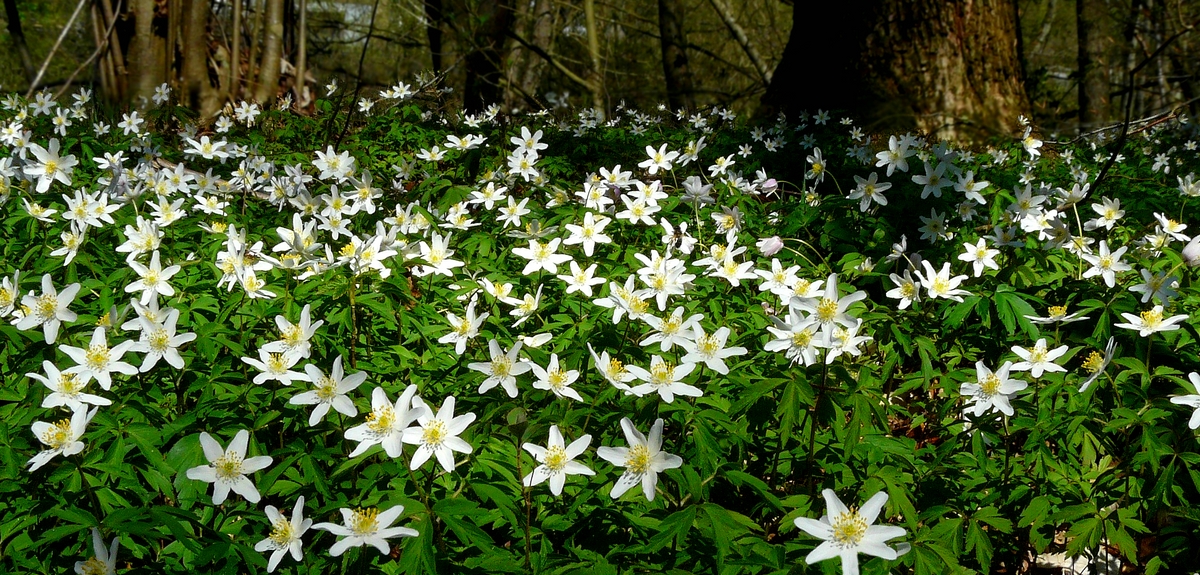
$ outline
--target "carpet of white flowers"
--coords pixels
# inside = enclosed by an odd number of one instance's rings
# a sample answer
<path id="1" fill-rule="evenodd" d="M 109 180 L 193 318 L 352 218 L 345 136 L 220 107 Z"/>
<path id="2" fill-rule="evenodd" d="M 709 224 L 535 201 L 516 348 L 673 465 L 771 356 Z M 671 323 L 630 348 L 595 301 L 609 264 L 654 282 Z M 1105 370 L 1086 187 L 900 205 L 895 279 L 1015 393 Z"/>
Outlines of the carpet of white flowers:
<path id="1" fill-rule="evenodd" d="M 243 103 L 200 125 L 163 87 L 142 112 L 106 109 L 81 92 L 68 99 L 6 97 L 0 110 L 0 368 L 0 571 L 40 573 L 572 573 L 1028 573 L 1047 555 L 1094 557 L 1104 552 L 1140 573 L 1185 569 L 1200 562 L 1200 367 L 1196 275 L 1200 258 L 1196 134 L 1185 118 L 1138 127 L 1119 150 L 1116 130 L 1077 143 L 1045 144 L 1033 126 L 994 147 L 968 150 L 906 134 L 874 136 L 823 111 L 753 127 L 724 111 L 549 115 L 442 115 L 435 93 L 401 84 L 369 98 L 332 86 L 311 115 Z"/>

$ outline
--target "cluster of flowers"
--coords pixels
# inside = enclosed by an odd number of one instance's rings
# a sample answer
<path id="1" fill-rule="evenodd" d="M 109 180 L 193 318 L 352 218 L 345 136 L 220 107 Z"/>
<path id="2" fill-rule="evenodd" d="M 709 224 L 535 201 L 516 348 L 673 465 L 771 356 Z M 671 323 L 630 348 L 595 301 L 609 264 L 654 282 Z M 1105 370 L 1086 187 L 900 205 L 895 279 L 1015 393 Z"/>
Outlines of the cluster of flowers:
<path id="1" fill-rule="evenodd" d="M 401 259 L 416 277 L 461 277 L 465 262 L 455 259 L 454 234 L 479 226 L 485 215 L 529 241 L 510 253 L 525 262 L 521 275 L 535 277 L 536 288 L 518 298 L 503 279 L 481 277 L 465 297 L 465 312 L 446 311 L 450 331 L 437 340 L 462 356 L 492 315 L 475 311 L 481 296 L 509 305 L 514 331 L 538 313 L 545 273 L 563 283 L 564 291 L 613 311 L 612 322 L 641 321 L 640 346 L 658 346 L 647 367 L 629 364 L 589 345 L 590 356 L 605 380 L 628 396 L 658 396 L 665 402 L 702 395 L 698 368 L 728 374 L 727 360 L 749 353 L 745 347 L 727 345 L 734 332 L 678 305 L 702 273 L 738 289 L 751 280 L 779 301 L 765 348 L 806 366 L 859 355 L 870 338 L 856 310 L 867 307 L 863 290 L 843 295 L 837 274 L 811 282 L 776 257 L 760 270 L 740 241 L 741 215 L 737 208 L 718 206 L 713 189 L 772 195 L 779 185 L 762 170 L 751 180 L 736 172 L 734 154 L 716 158 L 705 178 L 692 175 L 672 189 L 653 177 L 699 161 L 706 140 L 702 135 L 680 151 L 646 146 L 645 182 L 618 165 L 591 175 L 574 194 L 552 190 L 543 205 L 582 207 L 561 233 L 527 218 L 534 211 L 529 194 L 508 193 L 518 180 L 538 186 L 548 183 L 537 167 L 543 131 L 524 127 L 512 138 L 506 173 L 487 173 L 465 201 L 445 209 L 414 203 L 383 206 L 383 191 L 347 151 L 318 150 L 309 165 L 276 166 L 252 149 L 190 130 L 183 134 L 186 157 L 235 164 L 227 179 L 155 160 L 157 153 L 136 111 L 117 125 L 134 139 L 132 166 L 120 152 L 93 159 L 106 173 L 96 190 L 62 194 L 63 212 L 25 198 L 25 212 L 46 223 L 68 222 L 56 255 L 72 260 L 91 229 L 111 225 L 120 207 L 144 199 L 151 210 L 124 227 L 125 242 L 117 247 L 139 279 L 124 288 L 138 317 L 120 326 L 140 337 L 108 346 L 122 314 L 115 309 L 94 333 L 88 348 L 58 347 L 77 364 L 62 370 L 47 360 L 44 374 L 29 374 L 52 390 L 42 407 L 70 407 L 70 420 L 34 424 L 33 433 L 48 447 L 30 460 L 31 470 L 83 449 L 81 438 L 96 408 L 112 401 L 83 391 L 92 378 L 109 392 L 115 374 L 146 372 L 162 359 L 178 370 L 185 364 L 178 348 L 197 336 L 175 333 L 179 312 L 158 305 L 176 293 L 170 282 L 182 266 L 162 266 L 165 229 L 189 215 L 203 214 L 203 228 L 225 238 L 216 258 L 220 287 L 241 289 L 251 298 L 275 298 L 264 277 L 278 271 L 307 281 L 344 266 L 355 277 L 373 273 L 386 280 Z M 1017 229 L 1052 247 L 1070 250 L 1091 266 L 1082 277 L 1099 277 L 1110 289 L 1130 266 L 1120 261 L 1128 246 L 1111 251 L 1108 242 L 1073 234 L 1065 214 L 1088 192 L 1085 173 L 1070 190 L 1037 187 L 1030 170 L 994 234 L 966 244 L 958 260 L 971 264 L 975 278 L 996 269 L 1000 248 L 1025 244 Z M 411 470 L 434 458 L 448 473 L 456 469 L 455 453 L 472 453 L 473 445 L 459 437 L 476 418 L 473 413 L 454 416 L 455 396 L 447 396 L 435 414 L 410 384 L 393 403 L 383 388 L 374 388 L 365 422 L 344 432 L 356 458 L 378 444 L 389 458 L 400 458 L 405 444 L 415 445 Z M 327 373 L 315 364 L 294 368 L 313 354 L 310 340 L 321 326 L 305 305 L 296 324 L 278 315 L 279 338 L 241 360 L 260 371 L 253 383 L 307 381 L 313 388 L 290 397 L 290 404 L 314 405 L 308 425 L 319 425 L 330 409 L 354 418 L 359 412 L 349 395 L 366 381 L 367 373 L 345 374 L 340 355 Z M 887 497 L 879 493 L 855 512 L 826 490 L 829 517 L 797 520 L 797 527 L 826 541 L 808 556 L 810 562 L 840 555 L 847 573 L 856 572 L 858 551 L 893 559 L 906 548 L 890 549 L 885 542 L 905 534 L 902 528 L 872 526 Z M 939 198 L 950 185 L 964 197 L 956 212 L 969 222 L 990 184 L 958 166 L 974 160 L 969 154 L 907 136 L 893 137 L 876 158 L 888 177 L 909 171 L 908 158 L 918 156 L 926 174 L 912 176 L 923 197 Z M 387 552 L 386 538 L 417 535 L 411 528 L 393 527 L 403 508 L 343 510 L 344 526 L 303 519 L 304 499 L 298 499 L 290 520 L 267 505 L 272 532 L 257 548 L 272 551 L 270 570 L 289 552 L 300 560 L 300 538 L 311 526 L 343 536 L 331 553 L 367 543 Z M 522 334 L 509 346 L 489 338 L 487 360 L 467 364 L 482 376 L 480 395 L 499 387 L 511 398 L 519 395 L 517 376 L 532 372 L 535 387 L 567 400 L 585 401 L 573 384 L 582 376 L 552 353 L 544 366 L 520 354 L 549 340 L 546 334 Z M 75 156 L 62 156 L 57 138 L 41 147 L 21 125 L 23 109 L 0 133 L 14 154 L 0 163 L 0 188 L 6 199 L 16 178 L 38 195 L 50 196 L 52 186 L 72 184 Z M 662 451 L 664 420 L 655 420 L 646 436 L 626 417 L 620 422 L 628 447 L 598 447 L 597 455 L 624 470 L 609 493 L 615 499 L 639 484 L 646 499 L 654 500 L 659 472 L 684 465 L 681 457 Z M 978 382 L 961 388 L 976 417 L 993 410 L 1012 415 L 1010 398 L 1028 385 L 1009 374 L 1027 370 L 1034 377 L 1066 369 L 1054 362 L 1066 351 L 1041 339 L 1031 348 L 1013 347 L 1021 362 L 1006 362 L 994 371 L 978 362 Z M 231 490 L 256 504 L 261 498 L 249 475 L 272 464 L 269 456 L 247 457 L 250 433 L 241 429 L 225 449 L 206 432 L 199 439 L 209 464 L 187 470 L 188 478 L 214 483 L 213 504 L 222 504 Z M 58 292 L 47 274 L 40 291 L 23 294 L 16 272 L 0 285 L 0 311 L 21 329 L 41 327 L 47 342 L 54 343 L 62 323 L 78 319 L 68 308 L 81 288 L 75 283 Z M 966 275 L 952 275 L 950 261 L 937 267 L 908 250 L 905 239 L 888 259 L 908 266 L 889 276 L 896 287 L 887 293 L 903 310 L 925 297 L 964 301 Z M 594 473 L 576 459 L 592 444 L 590 434 L 568 442 L 555 424 L 546 445 L 522 445 L 540 464 L 521 480 L 528 488 L 546 481 L 559 496 L 569 475 Z M 604 277 L 595 256 L 621 225 L 662 229 L 662 249 L 633 255 L 643 265 L 622 281 Z M 1164 316 L 1179 280 L 1174 275 L 1141 270 L 1144 282 L 1129 288 L 1161 303 L 1120 325 L 1145 335 L 1177 328 L 1184 315 Z M 267 252 L 267 239 L 224 222 L 231 197 L 259 198 L 291 213 L 291 227 L 277 227 L 278 242 Z M 481 135 L 450 136 L 445 144 L 416 152 L 416 160 L 394 166 L 396 190 L 422 165 L 428 168 L 487 142 Z M 714 242 L 688 261 L 701 241 L 689 234 L 687 217 L 672 221 L 664 208 L 673 194 L 695 214 L 711 206 L 710 218 L 691 220 L 693 234 L 711 224 Z M 1185 240 L 1184 226 L 1160 214 L 1155 231 L 1140 242 L 1143 250 L 1160 251 Z M 887 203 L 883 193 L 892 187 L 873 172 L 848 195 L 864 212 Z M 1081 226 L 1089 232 L 1108 231 L 1122 216 L 1119 203 L 1106 198 L 1091 207 L 1100 216 Z M 41 95 L 28 113 L 53 115 L 64 137 L 71 118 L 81 119 L 82 103 L 68 112 Z M 228 132 L 234 120 L 252 127 L 259 108 L 244 103 L 217 119 L 216 133 Z M 954 238 L 944 216 L 934 210 L 924 223 L 922 239 L 937 243 Z M 785 122 L 754 136 L 768 152 L 784 144 Z M 828 173 L 819 147 L 808 160 L 814 190 Z M 1095 380 L 1114 353 L 1112 344 L 1089 367 Z M 771 258 L 786 242 L 769 238 L 759 243 L 759 251 Z M 1038 157 L 1040 143 L 1027 131 L 1021 139 L 1031 158 Z M 403 83 L 381 96 L 403 100 L 412 89 Z M 1190 174 L 1179 181 L 1182 194 L 1200 194 Z M 146 353 L 139 369 L 122 360 L 128 352 Z M 1200 410 L 1200 395 L 1172 400 Z M 468 122 L 474 128 L 495 118 L 491 112 Z M 594 116 L 583 116 L 577 130 L 595 127 Z M 710 131 L 705 117 L 691 119 L 698 131 Z M 636 128 L 652 121 L 629 112 Z M 1068 320 L 1065 308 L 1045 319 Z"/>

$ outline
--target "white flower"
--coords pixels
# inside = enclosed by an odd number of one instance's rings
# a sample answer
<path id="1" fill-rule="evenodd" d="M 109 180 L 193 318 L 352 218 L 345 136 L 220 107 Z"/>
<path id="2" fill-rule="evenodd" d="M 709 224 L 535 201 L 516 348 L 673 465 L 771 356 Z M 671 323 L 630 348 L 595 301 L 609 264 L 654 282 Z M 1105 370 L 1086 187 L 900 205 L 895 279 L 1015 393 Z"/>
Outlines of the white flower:
<path id="1" fill-rule="evenodd" d="M 487 312 L 477 316 L 475 310 L 476 302 L 473 298 L 468 305 L 464 317 L 460 318 L 451 312 L 447 312 L 446 316 L 452 328 L 451 332 L 439 337 L 438 342 L 443 344 L 453 342 L 455 346 L 455 352 L 460 355 L 465 352 L 467 343 L 472 339 L 478 336 L 480 327 L 491 314 Z"/>
<path id="2" fill-rule="evenodd" d="M 253 380 L 256 385 L 260 385 L 270 380 L 275 380 L 290 386 L 293 381 L 309 381 L 307 374 L 291 370 L 297 364 L 300 358 L 299 353 L 277 352 L 269 352 L 264 348 L 259 350 L 260 360 L 249 357 L 242 357 L 241 360 L 261 371 Z"/>
<path id="3" fill-rule="evenodd" d="M 95 555 L 86 561 L 76 562 L 74 568 L 76 575 L 115 575 L 116 571 L 117 552 L 119 548 L 119 537 L 114 537 L 109 548 L 105 548 L 103 540 L 98 529 L 92 527 L 91 531 Z"/>
<path id="4" fill-rule="evenodd" d="M 1112 360 L 1115 347 L 1115 338 L 1111 336 L 1107 343 L 1103 355 L 1093 350 L 1085 360 L 1083 364 L 1083 368 L 1091 373 L 1080 386 L 1080 393 L 1085 392 L 1091 384 L 1097 380 L 1104 372 L 1110 361 Z"/>
<path id="5" fill-rule="evenodd" d="M 899 309 L 906 309 L 909 305 L 915 301 L 919 301 L 920 295 L 920 287 L 912 278 L 909 270 L 905 268 L 903 277 L 893 273 L 889 275 L 889 279 L 897 286 L 885 293 L 886 297 L 900 300 Z M 918 271 L 918 279 L 921 275 Z"/>
<path id="6" fill-rule="evenodd" d="M 591 435 L 584 435 L 567 446 L 556 424 L 550 426 L 548 446 L 544 447 L 525 442 L 522 447 L 541 464 L 521 480 L 525 487 L 531 487 L 549 479 L 551 491 L 555 496 L 561 495 L 567 476 L 575 474 L 594 475 L 593 471 L 586 466 L 572 460 L 586 450 L 591 440 Z"/>
<path id="7" fill-rule="evenodd" d="M 261 350 L 272 353 L 292 353 L 301 358 L 308 358 L 311 353 L 311 345 L 310 341 L 317 329 L 323 325 L 324 321 L 319 319 L 314 324 L 311 320 L 310 307 L 307 303 L 301 311 L 299 323 L 290 323 L 284 315 L 277 315 L 275 319 L 281 335 L 281 339 L 264 345 Z"/>
<path id="8" fill-rule="evenodd" d="M 533 388 L 551 391 L 556 397 L 565 397 L 579 401 L 584 401 L 575 389 L 570 387 L 578 378 L 580 374 L 578 370 L 564 370 L 559 367 L 559 360 L 556 353 L 552 353 L 548 366 L 544 369 L 535 363 L 527 363 L 537 379 L 533 384 Z"/>
<path id="9" fill-rule="evenodd" d="M 634 365 L 627 366 L 628 371 L 636 377 L 646 383 L 633 387 L 631 391 L 636 395 L 641 396 L 657 392 L 666 403 L 672 403 L 676 395 L 688 397 L 699 397 L 704 393 L 698 388 L 680 381 L 694 370 L 696 364 L 684 362 L 677 365 L 664 361 L 662 357 L 656 355 L 651 358 L 650 370 Z"/>
<path id="10" fill-rule="evenodd" d="M 922 260 L 922 265 L 926 271 L 925 275 L 918 272 L 918 277 L 931 299 L 940 297 L 960 302 L 964 301 L 961 296 L 970 295 L 966 290 L 958 288 L 962 281 L 968 279 L 966 275 L 950 277 L 950 262 L 945 262 L 941 270 L 936 272 L 928 260 Z"/>
<path id="11" fill-rule="evenodd" d="M 647 170 L 650 175 L 656 174 L 659 169 L 667 171 L 672 170 L 672 162 L 679 157 L 680 153 L 676 151 L 667 151 L 668 144 L 663 143 L 657 151 L 651 146 L 646 146 L 646 152 L 650 158 L 638 164 L 638 166 Z"/>
<path id="12" fill-rule="evenodd" d="M 312 520 L 303 518 L 304 497 L 300 496 L 295 504 L 292 516 L 290 520 L 281 514 L 276 507 L 269 505 L 265 508 L 266 514 L 272 526 L 272 530 L 269 536 L 256 544 L 254 549 L 259 552 L 271 550 L 272 554 L 268 563 L 268 573 L 273 572 L 280 562 L 285 553 L 289 552 L 296 561 L 303 561 L 302 544 L 301 538 L 312 525 Z"/>
<path id="13" fill-rule="evenodd" d="M 628 383 L 636 378 L 633 374 L 628 371 L 626 367 L 621 361 L 610 357 L 607 351 L 603 351 L 597 355 L 589 342 L 588 348 L 593 360 L 594 364 L 601 372 L 604 377 L 610 384 L 626 393 L 628 395 L 633 393 Z"/>
<path id="14" fill-rule="evenodd" d="M 958 256 L 959 260 L 972 263 L 975 277 L 979 277 L 982 275 L 984 268 L 990 268 L 997 271 L 1000 268 L 994 259 L 1000 253 L 999 250 L 988 248 L 985 238 L 979 238 L 976 244 L 964 243 L 963 246 L 966 251 Z"/>
<path id="15" fill-rule="evenodd" d="M 420 534 L 414 529 L 403 527 L 391 527 L 392 523 L 398 518 L 404 509 L 402 505 L 396 505 L 381 513 L 377 508 L 340 509 L 344 522 L 344 526 L 326 522 L 315 524 L 313 528 L 327 531 L 343 538 L 336 542 L 329 551 L 332 556 L 339 556 L 351 547 L 360 547 L 364 545 L 371 545 L 385 555 L 391 552 L 386 539 L 396 537 L 416 537 Z"/>
<path id="16" fill-rule="evenodd" d="M 654 501 L 658 474 L 666 470 L 681 467 L 683 463 L 682 458 L 661 450 L 664 421 L 660 418 L 656 420 L 652 427 L 648 438 L 636 429 L 629 418 L 622 418 L 621 425 L 629 447 L 611 447 L 605 446 L 598 448 L 597 455 L 613 464 L 625 468 L 623 474 L 618 478 L 609 494 L 615 500 L 631 488 L 640 484 L 647 501 Z"/>
<path id="17" fill-rule="evenodd" d="M 89 380 L 69 371 L 61 372 L 49 361 L 44 361 L 43 366 L 46 376 L 35 373 L 29 373 L 25 375 L 39 381 L 53 392 L 43 399 L 41 407 L 50 408 L 65 406 L 73 410 L 84 409 L 86 404 L 101 406 L 112 405 L 110 399 L 82 392 Z"/>
<path id="18" fill-rule="evenodd" d="M 1189 428 L 1194 430 L 1200 427 L 1200 395 L 1192 394 L 1179 396 L 1170 398 L 1171 403 L 1188 406 L 1195 409 L 1189 421 Z M 1200 392 L 1200 373 L 1192 372 L 1188 377 L 1194 388 Z"/>
<path id="19" fill-rule="evenodd" d="M 105 391 L 109 390 L 112 384 L 111 373 L 115 372 L 127 375 L 136 375 L 139 369 L 121 360 L 125 353 L 133 347 L 136 342 L 129 340 L 121 343 L 111 348 L 107 345 L 105 329 L 98 326 L 93 332 L 93 336 L 87 349 L 64 345 L 60 346 L 60 350 L 79 364 L 66 370 L 77 374 L 86 381 L 94 377 Z"/>
<path id="20" fill-rule="evenodd" d="M 825 489 L 822 493 L 827 505 L 827 513 L 818 520 L 807 518 L 796 518 L 794 522 L 796 526 L 807 533 L 824 541 L 806 556 L 806 563 L 811 564 L 835 557 L 841 557 L 843 575 L 859 575 L 858 552 L 891 560 L 908 551 L 908 544 L 898 544 L 896 549 L 889 547 L 886 541 L 906 535 L 906 530 L 900 527 L 872 525 L 888 499 L 888 495 L 882 491 L 875 494 L 858 510 L 848 509 L 831 489 Z"/>
<path id="21" fill-rule="evenodd" d="M 1045 338 L 1040 338 L 1031 350 L 1017 346 L 1012 347 L 1012 351 L 1023 360 L 1012 365 L 1011 371 L 1029 371 L 1033 377 L 1038 378 L 1045 372 L 1066 372 L 1065 368 L 1053 362 L 1067 352 L 1069 346 L 1063 345 L 1052 350 L 1048 350 Z"/>
<path id="22" fill-rule="evenodd" d="M 246 475 L 267 468 L 272 462 L 272 458 L 268 456 L 245 457 L 249 441 L 249 430 L 238 430 L 227 449 L 223 449 L 217 441 L 205 431 L 200 433 L 200 442 L 205 456 L 211 465 L 196 466 L 187 470 L 186 475 L 189 479 L 197 480 L 215 484 L 212 499 L 213 505 L 221 505 L 226 499 L 230 490 L 242 496 L 251 503 L 257 503 L 260 499 L 260 495 L 254 484 Z"/>
<path id="23" fill-rule="evenodd" d="M 470 453 L 474 450 L 469 443 L 458 437 L 477 417 L 473 412 L 455 417 L 453 413 L 455 401 L 454 396 L 447 396 L 436 415 L 427 415 L 432 412 L 419 397 L 413 400 L 414 406 L 425 407 L 426 414 L 417 419 L 420 426 L 404 430 L 403 442 L 417 445 L 417 449 L 410 464 L 410 469 L 415 470 L 427 461 L 431 456 L 436 458 L 447 472 L 452 472 L 455 467 L 453 452 Z"/>
<path id="24" fill-rule="evenodd" d="M 27 330 L 37 326 L 42 325 L 46 343 L 55 343 L 61 322 L 72 322 L 77 319 L 77 315 L 66 308 L 74 299 L 82 286 L 78 283 L 73 283 L 59 292 L 53 287 L 49 273 L 42 277 L 42 294 L 37 296 L 31 292 L 22 298 L 21 305 L 26 315 L 14 324 L 18 330 Z"/>
<path id="25" fill-rule="evenodd" d="M 176 326 L 179 315 L 179 311 L 175 309 L 168 309 L 161 323 L 145 317 L 139 317 L 142 338 L 131 347 L 130 351 L 146 353 L 139 371 L 145 373 L 155 366 L 160 358 L 166 360 L 168 364 L 177 369 L 183 369 L 184 361 L 177 348 L 198 338 L 195 333 L 176 334 Z"/>
<path id="26" fill-rule="evenodd" d="M 366 422 L 346 431 L 343 437 L 360 443 L 349 455 L 353 458 L 365 452 L 374 445 L 381 444 L 388 456 L 392 458 L 400 457 L 403 447 L 402 442 L 404 433 L 408 431 L 414 421 L 427 414 L 428 410 L 416 397 L 417 387 L 411 383 L 394 403 L 388 401 L 386 391 L 377 387 L 372 394 L 372 412 L 367 415 Z"/>
<path id="27" fill-rule="evenodd" d="M 70 456 L 82 451 L 84 446 L 80 439 L 84 433 L 88 424 L 97 412 L 98 408 L 93 408 L 89 411 L 82 405 L 74 409 L 70 419 L 64 419 L 54 423 L 34 422 L 31 427 L 34 434 L 46 447 L 28 461 L 29 471 L 34 471 L 47 463 L 56 455 Z"/>
<path id="28" fill-rule="evenodd" d="M 520 340 L 505 354 L 497 341 L 493 339 L 489 341 L 489 350 L 491 358 L 489 362 L 473 362 L 467 365 L 470 369 L 484 373 L 489 376 L 481 383 L 478 392 L 482 394 L 499 385 L 504 389 L 509 396 L 515 398 L 518 393 L 515 376 L 530 371 L 531 365 L 518 358 L 518 354 L 523 344 Z"/>
<path id="29" fill-rule="evenodd" d="M 1111 253 L 1105 239 L 1101 240 L 1099 244 L 1099 254 L 1082 254 L 1081 258 L 1093 266 L 1082 274 L 1083 279 L 1101 275 L 1106 285 L 1110 288 L 1115 287 L 1115 273 L 1129 271 L 1133 267 L 1122 262 L 1121 257 L 1129 247 L 1124 246 Z"/>
<path id="30" fill-rule="evenodd" d="M 1179 329 L 1179 322 L 1189 318 L 1186 314 L 1175 315 L 1167 318 L 1163 318 L 1163 305 L 1158 305 L 1149 310 L 1141 312 L 1139 316 L 1126 313 L 1120 313 L 1129 323 L 1116 323 L 1115 326 L 1139 331 L 1140 337 L 1147 337 L 1154 333 L 1161 331 L 1173 331 Z"/>
<path id="31" fill-rule="evenodd" d="M 1006 362 L 995 372 L 985 366 L 983 362 L 979 360 L 976 364 L 977 376 L 977 383 L 963 383 L 960 388 L 960 393 L 970 398 L 971 404 L 965 411 L 977 417 L 990 411 L 997 410 L 1008 416 L 1012 416 L 1014 412 L 1010 402 L 1011 396 L 1016 393 L 1027 388 L 1028 384 L 1024 381 L 1009 379 L 1009 373 L 1013 366 L 1011 362 Z"/>
<path id="32" fill-rule="evenodd" d="M 321 421 L 331 407 L 346 416 L 353 417 L 357 415 L 357 408 L 346 394 L 360 386 L 366 380 L 367 372 L 359 372 L 344 378 L 342 363 L 342 356 L 338 355 L 335 359 L 328 377 L 316 366 L 312 364 L 305 365 L 305 370 L 315 389 L 298 394 L 289 399 L 291 405 L 316 405 L 309 417 L 309 426 L 314 426 Z"/>
<path id="33" fill-rule="evenodd" d="M 725 375 L 730 372 L 723 359 L 747 354 L 748 350 L 743 347 L 724 347 L 731 332 L 728 327 L 719 327 L 713 335 L 707 335 L 702 326 L 697 324 L 693 328 L 693 335 L 690 340 L 686 340 L 680 343 L 688 353 L 680 361 L 687 363 L 703 363 L 709 368 L 720 374 Z"/>
<path id="34" fill-rule="evenodd" d="M 175 295 L 175 289 L 166 282 L 181 270 L 180 265 L 170 265 L 167 269 L 163 269 L 161 264 L 158 260 L 158 249 L 150 257 L 150 265 L 143 265 L 131 260 L 130 267 L 138 273 L 139 280 L 125 286 L 125 293 L 142 292 L 142 305 L 150 304 L 150 300 L 161 294 L 169 298 Z"/>

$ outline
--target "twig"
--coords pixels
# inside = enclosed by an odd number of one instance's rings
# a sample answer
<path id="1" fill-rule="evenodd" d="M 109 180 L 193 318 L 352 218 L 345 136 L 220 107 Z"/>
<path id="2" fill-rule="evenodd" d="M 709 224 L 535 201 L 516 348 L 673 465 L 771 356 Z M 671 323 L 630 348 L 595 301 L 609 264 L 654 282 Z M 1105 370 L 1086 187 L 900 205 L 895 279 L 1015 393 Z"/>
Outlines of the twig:
<path id="1" fill-rule="evenodd" d="M 105 31 L 102 44 L 91 54 L 91 56 L 77 67 L 64 82 L 63 86 L 54 95 L 55 100 L 59 99 L 71 85 L 73 81 L 82 70 L 87 67 L 108 48 L 112 33 L 115 27 L 116 19 L 114 18 Z M 122 6 L 122 0 L 118 0 L 116 7 L 118 14 Z"/>
<path id="2" fill-rule="evenodd" d="M 73 26 L 80 13 L 89 0 L 80 0 L 67 23 L 63 28 L 55 43 L 47 56 L 25 95 L 26 100 L 31 97 L 45 73 L 52 59 L 64 40 L 68 32 Z"/>

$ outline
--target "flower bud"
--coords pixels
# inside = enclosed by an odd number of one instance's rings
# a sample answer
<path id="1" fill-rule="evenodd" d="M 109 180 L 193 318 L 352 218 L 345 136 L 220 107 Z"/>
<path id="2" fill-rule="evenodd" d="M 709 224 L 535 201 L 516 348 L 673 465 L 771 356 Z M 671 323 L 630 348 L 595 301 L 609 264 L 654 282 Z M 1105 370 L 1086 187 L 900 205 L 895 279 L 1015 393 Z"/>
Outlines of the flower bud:
<path id="1" fill-rule="evenodd" d="M 774 255 L 782 249 L 784 245 L 782 239 L 778 236 L 774 236 L 762 239 L 757 242 L 756 245 L 760 252 L 765 256 L 769 257 Z"/>
<path id="2" fill-rule="evenodd" d="M 1198 235 L 1183 247 L 1181 254 L 1185 262 L 1192 267 L 1200 266 L 1200 235 Z"/>

